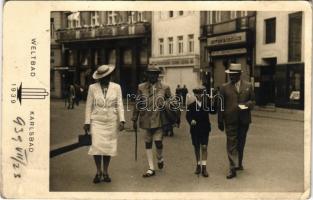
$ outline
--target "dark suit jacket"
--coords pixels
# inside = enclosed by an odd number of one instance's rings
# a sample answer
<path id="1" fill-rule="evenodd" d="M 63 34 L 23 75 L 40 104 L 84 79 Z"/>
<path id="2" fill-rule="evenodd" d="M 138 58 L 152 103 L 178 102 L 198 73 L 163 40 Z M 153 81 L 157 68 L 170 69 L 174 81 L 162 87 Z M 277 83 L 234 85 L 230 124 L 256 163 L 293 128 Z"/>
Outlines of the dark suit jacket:
<path id="1" fill-rule="evenodd" d="M 190 126 L 190 131 L 192 134 L 195 133 L 200 133 L 205 132 L 203 133 L 208 133 L 211 131 L 211 127 L 209 117 L 209 113 L 213 113 L 209 110 L 205 110 L 203 105 L 205 105 L 203 102 L 200 108 L 195 101 L 189 105 L 188 105 L 186 114 L 186 118 Z M 197 125 L 193 126 L 190 125 L 192 120 L 195 120 Z"/>
<path id="2" fill-rule="evenodd" d="M 225 125 L 237 124 L 239 123 L 243 124 L 247 124 L 251 123 L 251 108 L 252 110 L 255 103 L 255 98 L 253 89 L 251 83 L 241 80 L 240 88 L 239 93 L 237 90 L 235 86 L 229 82 L 222 85 L 220 89 L 220 93 L 219 94 L 223 97 L 224 111 L 221 110 L 221 106 L 218 107 L 219 112 L 218 113 L 218 122 L 225 122 Z M 237 106 L 240 104 L 244 104 L 249 108 L 247 109 L 242 110 Z"/>

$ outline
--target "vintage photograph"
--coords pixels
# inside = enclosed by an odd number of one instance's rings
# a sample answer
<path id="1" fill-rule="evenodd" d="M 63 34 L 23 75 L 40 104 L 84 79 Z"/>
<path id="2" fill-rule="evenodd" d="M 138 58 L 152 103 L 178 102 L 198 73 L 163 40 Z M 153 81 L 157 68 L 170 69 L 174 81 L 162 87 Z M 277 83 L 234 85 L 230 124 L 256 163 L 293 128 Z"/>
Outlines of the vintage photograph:
<path id="1" fill-rule="evenodd" d="M 231 11 L 211 10 L 194 11 L 190 10 L 134 11 L 102 11 L 69 10 L 50 12 L 50 133 L 49 192 L 258 192 L 305 192 L 304 139 L 304 90 L 305 64 L 304 53 L 305 35 L 303 11 L 250 11 L 243 10 Z"/>

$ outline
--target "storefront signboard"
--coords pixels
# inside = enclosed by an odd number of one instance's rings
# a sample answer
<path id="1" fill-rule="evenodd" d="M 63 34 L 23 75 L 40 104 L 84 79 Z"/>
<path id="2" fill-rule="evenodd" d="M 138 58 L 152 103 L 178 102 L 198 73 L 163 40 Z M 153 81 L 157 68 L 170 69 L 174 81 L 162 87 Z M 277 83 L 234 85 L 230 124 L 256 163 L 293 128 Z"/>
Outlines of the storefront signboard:
<path id="1" fill-rule="evenodd" d="M 241 48 L 237 49 L 232 49 L 224 50 L 216 51 L 212 51 L 211 54 L 212 57 L 217 56 L 233 55 L 239 54 L 243 54 L 247 53 L 247 49 L 245 48 Z"/>
<path id="2" fill-rule="evenodd" d="M 211 37 L 210 36 L 207 40 L 207 44 L 209 47 L 216 46 L 224 45 L 233 44 L 239 43 L 246 42 L 246 32 L 241 32 L 237 33 L 229 34 L 219 36 Z"/>

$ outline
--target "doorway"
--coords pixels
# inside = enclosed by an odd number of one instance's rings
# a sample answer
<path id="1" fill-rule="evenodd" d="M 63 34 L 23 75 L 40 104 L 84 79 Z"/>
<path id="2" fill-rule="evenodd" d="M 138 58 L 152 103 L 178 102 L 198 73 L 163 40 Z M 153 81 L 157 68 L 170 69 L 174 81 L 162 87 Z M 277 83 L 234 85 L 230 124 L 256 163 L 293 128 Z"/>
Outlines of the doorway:
<path id="1" fill-rule="evenodd" d="M 276 58 L 265 58 L 267 59 L 262 59 L 268 64 L 266 65 L 261 67 L 260 85 L 261 87 L 261 105 L 267 106 L 265 105 L 274 106 L 275 104 L 275 99 L 276 95 L 275 88 L 276 88 L 275 81 L 275 74 Z"/>

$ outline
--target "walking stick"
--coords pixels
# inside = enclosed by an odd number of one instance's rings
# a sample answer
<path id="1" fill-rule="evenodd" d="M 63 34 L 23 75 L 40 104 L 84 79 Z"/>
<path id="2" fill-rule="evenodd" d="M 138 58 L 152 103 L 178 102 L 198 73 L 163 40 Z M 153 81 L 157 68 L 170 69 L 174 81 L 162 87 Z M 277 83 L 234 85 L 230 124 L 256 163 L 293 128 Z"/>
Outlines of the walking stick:
<path id="1" fill-rule="evenodd" d="M 135 161 L 137 161 L 137 128 L 135 128 Z"/>

